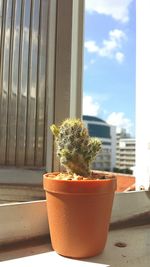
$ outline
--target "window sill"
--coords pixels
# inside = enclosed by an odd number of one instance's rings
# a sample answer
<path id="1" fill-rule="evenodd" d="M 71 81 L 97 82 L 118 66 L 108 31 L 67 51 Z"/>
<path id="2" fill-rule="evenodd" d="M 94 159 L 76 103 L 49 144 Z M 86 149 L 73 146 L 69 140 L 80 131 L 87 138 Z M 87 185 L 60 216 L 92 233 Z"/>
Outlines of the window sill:
<path id="1" fill-rule="evenodd" d="M 103 253 L 95 257 L 90 258 L 82 260 L 75 260 L 66 258 L 59 255 L 53 251 L 50 245 L 50 241 L 45 237 L 44 239 L 31 240 L 20 245 L 3 249 L 0 255 L 1 265 L 3 267 L 37 266 L 37 264 L 42 266 L 45 263 L 51 264 L 53 266 L 78 266 L 82 267 L 91 266 L 100 266 L 104 267 L 108 266 L 113 267 L 127 266 L 138 267 L 142 266 L 149 267 L 150 257 L 149 251 L 150 245 L 150 224 L 145 226 L 141 226 L 123 229 L 110 231 L 108 237 L 107 243 Z M 116 246 L 116 243 L 125 245 L 125 247 Z"/>
<path id="2" fill-rule="evenodd" d="M 6 185 L 4 184 L 13 185 L 42 185 L 43 173 L 45 173 L 45 170 L 43 169 L 38 169 L 34 168 L 30 169 L 26 168 L 15 168 L 9 167 L 11 168 L 1 167 L 0 170 L 0 184 Z"/>
<path id="3" fill-rule="evenodd" d="M 42 182 L 43 184 L 43 173 L 45 173 L 45 169 L 34 169 L 10 168 L 4 168 L 4 167 L 0 169 L 0 204 L 6 203 L 21 202 L 38 200 L 43 199 L 45 198 L 45 194 L 44 192 Z"/>
<path id="4" fill-rule="evenodd" d="M 66 266 L 70 264 L 76 267 L 79 261 L 74 261 L 70 259 L 64 258 L 56 254 L 50 247 L 49 234 L 46 206 L 46 201 L 42 200 L 43 201 L 38 201 L 23 203 L 6 204 L 0 205 L 0 259 L 2 267 L 16 266 L 34 266 L 34 263 L 39 263 L 43 260 L 45 263 L 48 259 L 55 267 L 58 262 L 60 266 Z M 109 266 L 113 267 L 128 266 L 141 266 L 148 267 L 150 259 L 149 251 L 150 247 L 150 214 L 149 210 L 150 192 L 146 191 L 139 192 L 117 193 L 115 196 L 111 220 L 111 226 L 106 247 L 103 253 L 96 257 L 79 262 L 84 266 L 96 266 L 96 262 L 101 266 Z M 122 248 L 114 245 L 118 242 L 127 244 L 127 246 Z"/>

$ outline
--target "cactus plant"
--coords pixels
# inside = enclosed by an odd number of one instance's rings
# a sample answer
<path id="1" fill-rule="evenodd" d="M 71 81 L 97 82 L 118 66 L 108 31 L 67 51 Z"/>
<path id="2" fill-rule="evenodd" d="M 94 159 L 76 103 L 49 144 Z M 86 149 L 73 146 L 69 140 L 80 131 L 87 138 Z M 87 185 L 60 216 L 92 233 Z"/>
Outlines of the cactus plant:
<path id="1" fill-rule="evenodd" d="M 60 158 L 60 162 L 66 169 L 68 173 L 64 172 L 54 172 L 43 174 L 43 183 L 46 194 L 49 225 L 52 244 L 53 249 L 59 254 L 67 257 L 76 258 L 85 258 L 97 255 L 102 252 L 105 246 L 107 238 L 109 226 L 109 222 L 116 185 L 116 178 L 111 174 L 90 170 L 90 165 L 96 156 L 96 155 L 101 149 L 101 142 L 99 139 L 90 137 L 88 131 L 80 119 L 66 119 L 60 126 L 52 125 L 50 128 L 55 138 L 57 154 Z"/>
<path id="2" fill-rule="evenodd" d="M 88 131 L 84 125 L 84 123 L 79 119 L 65 119 L 60 126 L 57 126 L 53 124 L 50 128 L 52 132 L 55 137 L 56 146 L 57 150 L 57 154 L 60 158 L 60 162 L 66 169 L 69 174 L 74 174 L 86 177 L 91 175 L 90 174 L 90 165 L 91 163 L 95 158 L 97 154 L 101 149 L 101 142 L 98 138 L 94 138 L 90 137 Z"/>

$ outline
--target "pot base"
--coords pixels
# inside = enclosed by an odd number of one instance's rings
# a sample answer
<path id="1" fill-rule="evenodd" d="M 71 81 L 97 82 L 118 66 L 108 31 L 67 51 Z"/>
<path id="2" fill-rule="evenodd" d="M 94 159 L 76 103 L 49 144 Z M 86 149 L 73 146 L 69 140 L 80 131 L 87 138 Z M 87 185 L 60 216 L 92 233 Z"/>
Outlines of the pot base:
<path id="1" fill-rule="evenodd" d="M 102 252 L 103 254 L 103 250 L 105 249 L 102 250 L 98 252 L 93 254 L 84 255 L 76 256 L 78 255 L 73 256 L 75 255 L 63 255 L 63 254 L 58 252 L 55 250 L 56 253 L 61 256 L 66 258 L 77 259 L 85 259 L 95 257 L 101 254 Z"/>

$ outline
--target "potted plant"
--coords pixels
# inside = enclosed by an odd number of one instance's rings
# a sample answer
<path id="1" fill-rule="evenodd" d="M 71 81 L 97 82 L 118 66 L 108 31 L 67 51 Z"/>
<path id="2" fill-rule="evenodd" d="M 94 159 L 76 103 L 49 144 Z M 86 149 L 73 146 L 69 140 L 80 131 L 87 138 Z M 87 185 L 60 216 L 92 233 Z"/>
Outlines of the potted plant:
<path id="1" fill-rule="evenodd" d="M 45 173 L 43 177 L 44 188 L 46 192 L 47 206 L 49 224 L 51 240 L 53 249 L 58 253 L 64 256 L 75 258 L 81 258 L 90 257 L 98 254 L 103 251 L 107 238 L 114 194 L 116 187 L 116 179 L 112 174 L 94 171 L 90 171 L 90 164 L 97 154 L 101 149 L 101 142 L 99 139 L 90 137 L 82 121 L 78 119 L 66 119 L 60 126 L 52 125 L 50 128 L 55 137 L 57 153 L 60 159 L 60 163 L 66 168 L 66 172 Z"/>

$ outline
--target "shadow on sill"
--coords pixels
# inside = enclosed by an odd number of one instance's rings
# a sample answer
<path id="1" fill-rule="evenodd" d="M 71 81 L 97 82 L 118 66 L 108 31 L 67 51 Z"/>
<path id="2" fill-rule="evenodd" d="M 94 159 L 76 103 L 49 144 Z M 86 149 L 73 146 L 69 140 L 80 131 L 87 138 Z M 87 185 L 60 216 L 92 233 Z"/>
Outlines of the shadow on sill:
<path id="1" fill-rule="evenodd" d="M 40 236 L 30 239 L 28 239 L 16 242 L 3 245 L 0 245 L 0 262 L 3 261 L 15 259 L 28 256 L 44 253 L 48 252 L 52 250 L 50 243 L 50 239 L 49 235 L 44 235 L 46 236 Z"/>
<path id="2" fill-rule="evenodd" d="M 137 226 L 140 226 L 150 224 L 150 211 L 146 211 L 148 212 L 144 212 L 133 216 L 126 219 L 122 221 L 120 220 L 121 221 L 112 222 L 110 225 L 109 229 L 112 230 L 116 230 L 126 228 Z"/>

